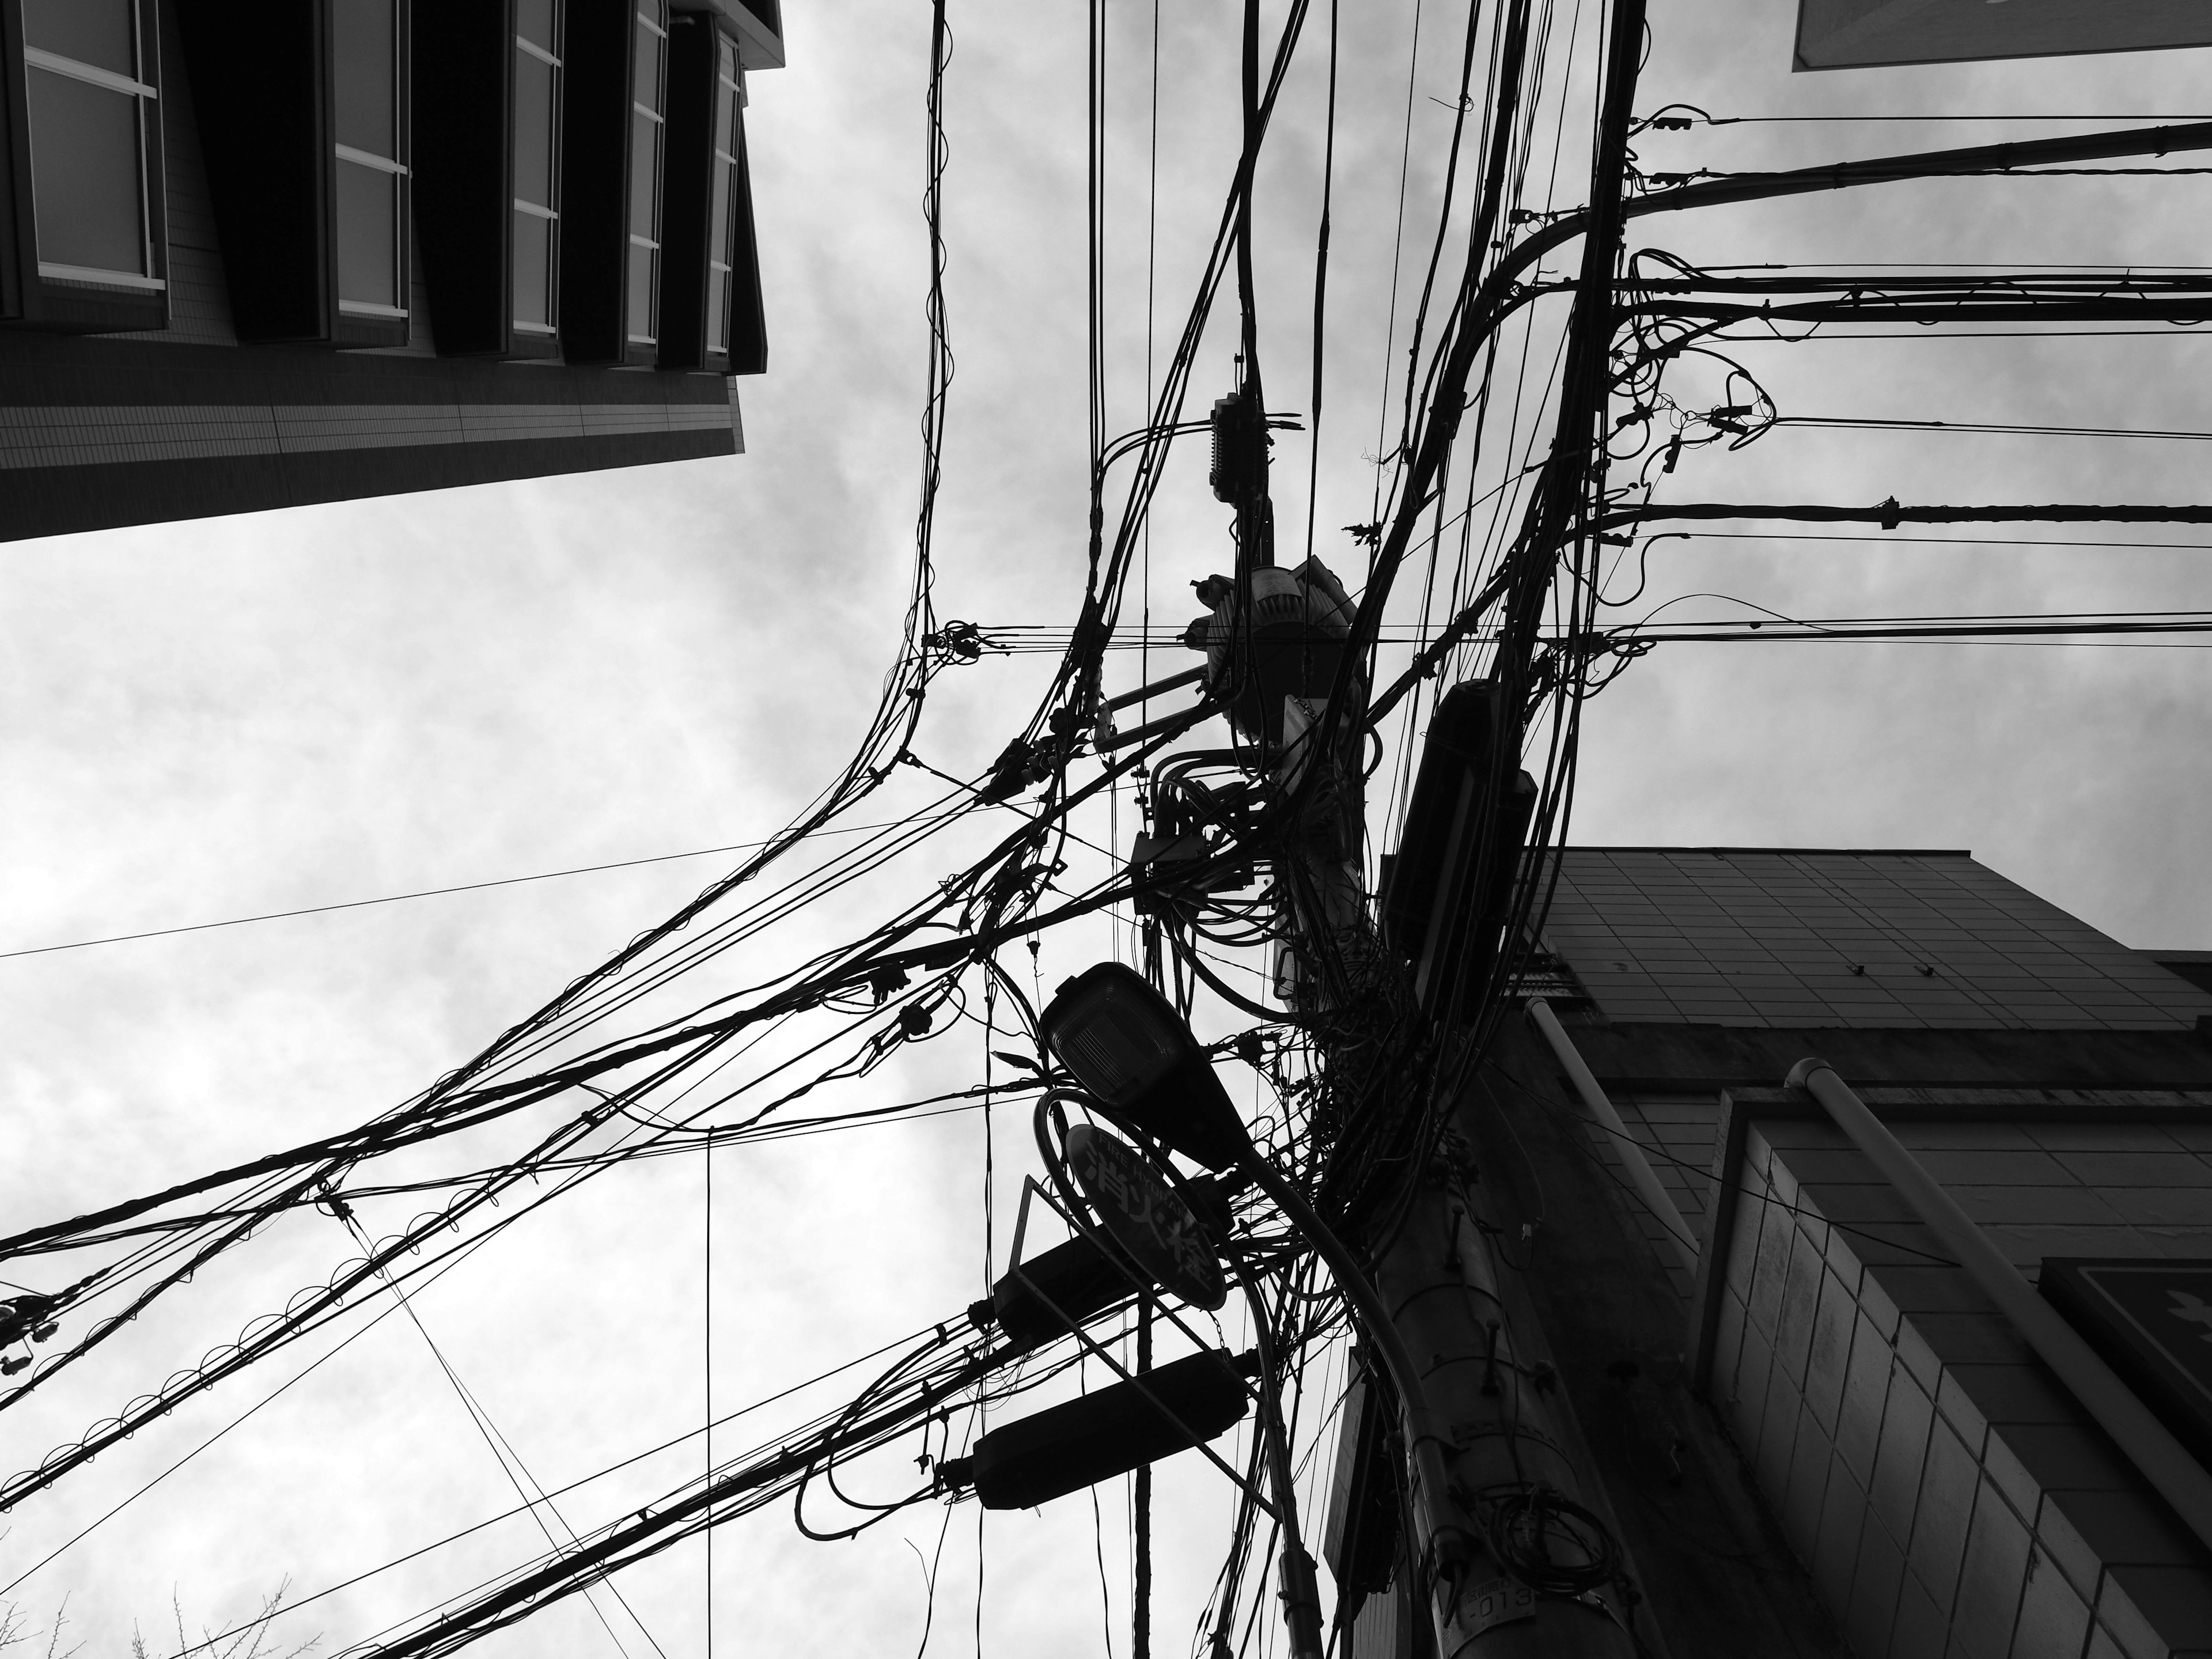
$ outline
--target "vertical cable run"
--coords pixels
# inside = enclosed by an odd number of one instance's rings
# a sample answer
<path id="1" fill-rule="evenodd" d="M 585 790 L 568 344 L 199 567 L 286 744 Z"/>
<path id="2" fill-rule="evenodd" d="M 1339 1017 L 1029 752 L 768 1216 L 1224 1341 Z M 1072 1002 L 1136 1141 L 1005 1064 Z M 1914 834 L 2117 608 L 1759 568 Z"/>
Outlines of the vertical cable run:
<path id="1" fill-rule="evenodd" d="M 1338 57 L 1339 0 L 1330 0 L 1329 46 L 1322 203 L 1316 244 L 1309 446 L 1310 460 L 1305 556 L 1310 561 L 1314 555 L 1319 457 L 1323 398 L 1327 281 L 1330 235 Z"/>
<path id="2" fill-rule="evenodd" d="M 1103 268 L 1104 193 L 1103 107 L 1105 64 L 1104 12 L 1103 0 L 1091 0 L 1088 7 L 1086 173 L 1087 220 L 1087 359 L 1089 441 L 1088 463 L 1094 475 L 1101 465 L 1106 438 L 1103 326 Z"/>
<path id="3" fill-rule="evenodd" d="M 1158 150 L 1159 38 L 1160 0 L 1153 0 L 1150 33 L 1146 309 L 1145 319 L 1145 410 L 1147 422 L 1155 420 L 1155 308 L 1157 253 L 1157 184 Z M 1151 606 L 1150 519 L 1147 514 L 1142 532 L 1139 637 L 1139 684 L 1150 684 L 1149 654 Z M 1133 958 L 1144 966 L 1142 923 L 1133 921 Z M 1137 723 L 1141 726 L 1149 720 L 1149 698 L 1139 702 Z"/>
<path id="4" fill-rule="evenodd" d="M 1243 144 L 1237 227 L 1237 269 L 1240 310 L 1240 349 L 1243 367 L 1243 380 L 1239 390 L 1247 393 L 1255 411 L 1265 411 L 1258 362 L 1252 222 L 1252 210 L 1260 135 L 1258 66 L 1258 0 L 1246 0 L 1243 11 L 1240 58 Z"/>
<path id="5" fill-rule="evenodd" d="M 1152 1574 L 1151 1524 L 1152 1484 L 1151 1463 L 1143 1463 L 1134 1472 L 1134 1588 L 1132 1610 L 1133 1659 L 1151 1659 L 1150 1607 Z M 1153 1300 L 1149 1295 L 1139 1297 L 1135 1373 L 1140 1376 L 1152 1370 Z"/>
<path id="6" fill-rule="evenodd" d="M 1395 458 L 1382 453 L 1387 431 L 1390 388 L 1394 376 L 1395 328 L 1401 261 L 1403 252 L 1405 205 L 1410 168 L 1410 137 L 1415 97 L 1423 0 L 1415 0 L 1408 64 L 1401 168 L 1386 331 L 1386 347 L 1376 445 L 1376 460 L 1370 519 L 1379 522 L 1382 517 L 1382 493 L 1384 468 Z"/>
<path id="7" fill-rule="evenodd" d="M 714 1398 L 713 1389 L 713 1140 L 710 1135 L 704 1144 L 703 1287 L 703 1378 L 705 1401 L 705 1471 L 710 1486 L 714 1467 Z M 707 1659 L 714 1659 L 714 1510 L 709 1504 L 705 1530 L 705 1607 Z"/>

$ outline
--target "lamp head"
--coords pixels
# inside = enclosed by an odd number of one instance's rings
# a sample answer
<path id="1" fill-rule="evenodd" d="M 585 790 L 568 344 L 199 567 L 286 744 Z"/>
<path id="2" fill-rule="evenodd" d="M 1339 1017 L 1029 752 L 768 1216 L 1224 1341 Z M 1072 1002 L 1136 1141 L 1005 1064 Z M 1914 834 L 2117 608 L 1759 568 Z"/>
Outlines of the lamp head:
<path id="1" fill-rule="evenodd" d="M 1214 1171 L 1238 1165 L 1252 1151 L 1249 1138 L 1203 1050 L 1175 1007 L 1137 972 L 1122 963 L 1107 961 L 1064 982 L 1042 1016 L 1045 1040 L 1057 1059 L 1109 1113 Z"/>

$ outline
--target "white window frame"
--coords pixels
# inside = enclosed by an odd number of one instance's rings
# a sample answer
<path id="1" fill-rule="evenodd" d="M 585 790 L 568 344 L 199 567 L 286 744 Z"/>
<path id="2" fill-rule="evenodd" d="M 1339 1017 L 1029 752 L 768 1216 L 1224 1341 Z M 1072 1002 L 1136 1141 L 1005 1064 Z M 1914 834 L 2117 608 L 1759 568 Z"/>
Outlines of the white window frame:
<path id="1" fill-rule="evenodd" d="M 716 177 L 710 178 L 708 193 L 710 205 L 723 167 L 728 169 L 728 195 L 721 224 L 711 227 L 708 260 L 709 310 L 705 349 L 729 357 L 732 290 L 734 268 L 728 257 L 734 253 L 736 219 L 739 210 L 738 154 L 722 148 L 725 133 L 720 94 L 728 93 L 734 127 L 741 125 L 744 99 L 743 70 L 735 42 L 718 31 L 716 43 L 716 100 L 713 155 Z"/>
<path id="2" fill-rule="evenodd" d="M 552 128 L 547 137 L 551 149 L 550 170 L 556 198 L 561 187 L 560 173 L 562 128 L 561 101 L 564 94 L 565 56 L 556 55 L 516 31 L 514 35 L 514 43 L 518 51 L 548 65 L 555 73 Z M 548 264 L 549 311 L 558 319 L 561 210 L 558 207 L 532 202 L 515 195 L 512 199 L 514 210 L 548 222 L 554 226 Z M 558 332 L 557 321 L 526 321 L 514 317 L 515 299 L 511 279 L 507 301 L 510 327 L 517 331 L 544 338 L 555 337 Z M 565 7 L 556 0 L 553 15 L 565 33 Z M 511 117 L 508 143 L 514 143 Z"/>
<path id="3" fill-rule="evenodd" d="M 40 70 L 133 97 L 137 101 L 138 206 L 143 270 L 134 272 L 69 264 L 41 258 L 37 263 L 40 278 L 82 284 L 134 289 L 152 294 L 166 291 L 167 277 L 150 274 L 160 264 L 155 245 L 152 193 L 157 181 L 147 162 L 149 105 L 155 105 L 154 118 L 158 118 L 159 88 L 142 80 L 25 44 L 22 52 L 27 71 Z M 133 58 L 142 66 L 144 56 L 141 31 L 143 22 L 143 8 L 133 0 L 131 8 Z M 34 151 L 39 139 L 34 131 L 29 138 Z M 33 186 L 33 222 L 35 227 L 35 183 Z"/>
<path id="4" fill-rule="evenodd" d="M 394 193 L 395 293 L 411 301 L 411 216 L 408 183 L 412 169 L 407 162 L 332 141 L 333 155 L 338 162 L 353 164 L 396 178 L 400 181 Z M 394 65 L 392 91 L 394 116 L 392 138 L 396 149 L 405 150 L 408 137 L 404 10 L 408 0 L 393 0 Z M 391 306 L 345 298 L 341 294 L 337 301 L 339 315 L 378 320 L 410 320 L 411 305 Z M 333 287 L 338 280 L 333 272 Z"/>
<path id="5" fill-rule="evenodd" d="M 633 112 L 647 116 L 653 124 L 654 146 L 653 222 L 657 232 L 661 228 L 663 178 L 665 164 L 666 86 L 670 31 L 667 22 L 667 0 L 631 0 L 634 43 L 636 27 L 648 28 L 660 38 L 659 99 L 664 108 L 652 110 L 631 97 Z M 654 332 L 645 336 L 629 332 L 630 299 L 628 290 L 629 276 L 625 270 L 623 329 L 628 345 L 658 346 L 659 294 L 653 292 L 649 300 Z M 657 290 L 662 252 L 662 240 L 641 236 L 626 226 L 628 248 L 643 247 L 652 251 L 651 269 Z M 647 4 L 653 4 L 659 18 L 647 14 Z M 634 219 L 635 204 L 624 203 Z M 635 94 L 634 72 L 630 88 Z"/>

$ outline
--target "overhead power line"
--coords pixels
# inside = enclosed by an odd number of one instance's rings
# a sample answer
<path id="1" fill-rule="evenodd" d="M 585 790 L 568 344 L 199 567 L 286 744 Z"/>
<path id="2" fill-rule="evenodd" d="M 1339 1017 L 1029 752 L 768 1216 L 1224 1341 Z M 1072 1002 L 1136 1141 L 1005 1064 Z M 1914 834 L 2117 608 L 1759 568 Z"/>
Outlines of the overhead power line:
<path id="1" fill-rule="evenodd" d="M 2018 435 L 2145 439 L 2197 441 L 2212 440 L 2212 430 L 2130 428 L 2106 426 L 2076 426 L 2016 422 L 1994 422 L 1905 418 L 1803 416 L 1779 416 L 1769 424 L 1775 426 L 1794 426 L 1830 428 L 1889 429 Z"/>
<path id="2" fill-rule="evenodd" d="M 2212 551 L 2212 544 L 2079 538 L 2039 538 L 1918 535 L 1895 532 L 1875 535 L 1779 532 L 1729 532 L 1698 530 L 1666 532 L 1652 539 L 1730 539 L 1763 542 L 1798 541 L 1821 543 L 1924 544 L 2003 547 L 2057 547 L 2142 550 Z"/>
<path id="3" fill-rule="evenodd" d="M 1371 524 L 1345 527 L 1372 559 L 1355 590 L 1273 565 L 1273 500 L 1231 478 L 1238 574 L 1197 584 L 1210 615 L 1195 631 L 1150 629 L 1149 510 L 1176 441 L 1242 432 L 1231 420 L 1186 419 L 1218 291 L 1235 281 L 1238 398 L 1259 431 L 1286 429 L 1258 394 L 1264 283 L 1254 270 L 1261 145 L 1311 0 L 1289 0 L 1271 68 L 1261 55 L 1257 0 L 1243 4 L 1239 162 L 1172 358 L 1147 384 L 1146 423 L 1109 443 L 1109 13 L 1091 0 L 1087 313 L 1091 514 L 1081 611 L 1056 626 L 937 622 L 930 561 L 952 363 L 945 325 L 946 0 L 933 0 L 924 179 L 929 358 L 905 640 L 865 738 L 830 789 L 778 838 L 0 952 L 31 956 L 733 853 L 726 875 L 412 1099 L 354 1128 L 0 1240 L 0 1253 L 100 1264 L 49 1297 L 26 1289 L 15 1322 L 69 1334 L 0 1404 L 20 1402 L 230 1248 L 312 1206 L 347 1222 L 423 1192 L 441 1203 L 386 1236 L 356 1227 L 363 1253 L 0 1488 L 0 1505 L 28 1498 L 207 1389 L 381 1297 L 394 1308 L 519 1218 L 621 1164 L 982 1108 L 985 1258 L 994 1269 L 990 1111 L 1030 1097 L 1047 1170 L 1054 1118 L 1101 1088 L 1053 1041 L 1037 939 L 1066 921 L 1126 919 L 1142 988 L 1187 1022 L 1200 986 L 1256 1021 L 1233 1045 L 1257 1074 L 1249 1128 L 1263 1192 L 1215 1229 L 1250 1301 L 1257 1401 L 1248 1475 L 1206 1452 L 1244 1493 L 1198 1639 L 1222 1652 L 1250 1645 L 1278 1564 L 1294 1653 L 1321 1659 L 1319 1595 L 1300 1541 L 1292 1460 L 1310 1359 L 1345 1336 L 1348 1309 L 1277 1228 L 1309 1198 L 1384 1269 L 1426 1283 L 1443 1225 L 1455 1305 L 1516 1265 L 1482 1182 L 1443 1131 L 1462 1114 L 1544 930 L 1574 799 L 1583 705 L 1658 643 L 1793 639 L 2089 645 L 2108 635 L 2212 635 L 2212 611 L 1790 617 L 1721 594 L 1606 600 L 1609 574 L 1669 538 L 1760 536 L 1695 527 L 1699 520 L 1832 523 L 1867 532 L 1778 539 L 2104 547 L 2138 543 L 1896 533 L 1904 525 L 2212 525 L 2212 507 L 1653 505 L 1681 453 L 1788 424 L 2192 440 L 2212 433 L 1786 416 L 1751 372 L 1714 346 L 1732 325 L 1929 324 L 1932 337 L 1965 337 L 1964 324 L 2212 321 L 2212 279 L 2079 265 L 1899 277 L 1740 266 L 1724 276 L 1626 243 L 1628 221 L 1850 186 L 2212 150 L 2212 122 L 1899 155 L 1650 190 L 1632 155 L 1644 1 L 1596 7 L 1601 64 L 1577 63 L 1583 10 L 1522 0 L 1469 9 L 1449 151 L 1424 162 L 1444 184 L 1408 332 L 1386 322 L 1385 405 Z M 969 1486 L 985 1409 L 1054 1379 L 1090 1392 L 1073 1346 L 1014 1355 L 974 1312 L 926 1329 L 851 1401 L 693 1475 L 652 1503 L 537 1552 L 367 1639 L 416 1659 L 447 1655 L 769 1503 L 787 1499 L 805 1536 L 838 1539 Z M 1484 757 L 1463 768 L 1467 892 L 1500 895 L 1487 939 L 1411 951 L 1391 894 L 1365 890 L 1366 781 L 1396 769 L 1378 723 L 1405 700 L 1406 766 L 1428 691 Z M 1021 651 L 1061 658 L 1034 712 L 995 708 L 1012 739 L 979 782 L 937 770 L 915 754 L 923 698 L 936 674 Z M 1531 1618 L 1583 1617 L 1620 1559 L 1596 1514 L 1573 1504 L 1565 1462 L 1532 1484 L 1533 1553 L 1498 1528 L 1480 1547 L 1557 1592 Z M 966 1023 L 1022 1077 L 900 1103 L 799 1117 L 786 1109 Z M 778 925 L 982 813 L 1005 838 L 854 933 Z M 1429 1510 L 1406 1609 L 1462 1603 L 1479 1541 L 1451 1483 L 1423 1473 L 1403 1493 Z M 1512 1359 L 1517 1338 L 1504 1319 L 1456 1351 L 1536 1386 L 1474 1413 L 1494 1430 L 1468 1468 L 1511 1442 L 1546 1456 L 1544 1382 Z M 1265 574 L 1329 601 L 1329 661 L 1273 621 L 1265 674 L 1254 630 Z M 902 765 L 930 772 L 952 793 L 888 824 L 832 826 Z M 1200 647 L 1206 665 L 1109 697 L 1108 652 Z M 1595 84 L 1588 209 L 1554 210 L 1554 195 L 1583 83 Z M 901 1439 L 921 1454 L 881 1502 L 837 1486 L 842 1467 Z M 1300 758 L 1240 710 L 1276 690 L 1297 643 Z M 380 1167 L 376 1159 L 503 1121 L 526 1141 Z M 522 1518 L 552 1504 L 456 1376 L 453 1386 L 515 1482 Z M 1579 1513 L 1590 1520 L 1592 1576 L 1565 1578 L 1544 1528 Z M 739 891 L 804 839 L 866 830 L 782 881 Z M 1727 371 L 1702 414 L 1664 389 L 1670 363 Z M 1398 1368 L 1404 1447 L 1435 1448 L 1412 1364 Z M 1675 106 L 1664 126 L 1773 119 L 2091 120 L 2057 116 L 1718 118 Z M 1081 833 L 1133 796 L 1150 851 Z M 1411 805 L 1392 799 L 1399 897 L 1414 892 Z M 1318 434 L 1323 331 L 1317 254 L 1312 410 Z M 1149 1586 L 1132 1594 L 1136 1659 L 1150 1650 Z M 1033 1001 L 999 958 L 1027 945 Z M 1371 696 L 1378 645 L 1406 673 Z M 1172 751 L 1225 715 L 1227 741 Z M 1538 343 L 1538 318 L 1565 301 L 1571 313 Z M 1276 1505 L 1257 1499 L 1263 1460 L 1274 1460 Z M 722 972 L 695 994 L 682 977 L 712 962 Z M 1081 1317 L 1066 1335 L 1104 1358 Z M 1102 1310 L 1104 1343 L 1134 1334 Z"/>
<path id="4" fill-rule="evenodd" d="M 2028 122 L 2037 121 L 2109 124 L 2125 122 L 2195 122 L 2212 118 L 2197 115 L 2080 115 L 2043 112 L 1888 114 L 1863 113 L 1715 116 L 1682 106 L 1673 106 L 1642 120 L 1641 125 L 1666 130 L 1678 121 L 1681 131 L 1693 125 L 1716 126 L 1751 124 L 1929 124 Z"/>
<path id="5" fill-rule="evenodd" d="M 405 902 L 422 898 L 487 890 L 741 851 L 755 850 L 771 844 L 769 841 L 757 841 L 468 884 L 452 885 L 201 923 L 1 951 L 0 960 L 63 951 Z M 828 827 L 817 834 L 851 834 L 897 827 L 895 823 Z"/>
<path id="6" fill-rule="evenodd" d="M 1736 520 L 1876 524 L 1888 529 L 1905 523 L 1940 524 L 2021 522 L 2212 524 L 2212 506 L 2054 503 L 1972 506 L 1904 506 L 1893 500 L 1868 507 L 1820 504 L 1661 503 L 1616 510 L 1592 519 L 1589 528 L 1597 532 L 1667 520 Z"/>

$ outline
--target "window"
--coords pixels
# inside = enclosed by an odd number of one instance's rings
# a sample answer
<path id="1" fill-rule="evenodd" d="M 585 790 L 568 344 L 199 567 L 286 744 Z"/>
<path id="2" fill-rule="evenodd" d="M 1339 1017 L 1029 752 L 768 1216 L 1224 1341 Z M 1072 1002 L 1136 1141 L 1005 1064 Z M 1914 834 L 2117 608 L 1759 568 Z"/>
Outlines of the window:
<path id="1" fill-rule="evenodd" d="M 708 146 L 707 97 L 714 69 L 711 49 L 697 64 L 698 97 L 684 99 L 681 118 L 688 124 L 696 106 L 696 143 L 672 141 L 672 87 L 689 88 L 691 76 L 671 72 L 676 46 L 692 37 L 702 14 L 672 16 L 669 0 L 566 0 L 559 95 L 562 134 L 558 231 L 558 347 L 568 363 L 657 364 L 665 336 L 690 313 L 665 314 L 661 288 L 674 243 L 690 237 L 692 266 L 703 280 Z M 697 175 L 696 215 L 680 203 L 672 212 L 664 205 L 687 166 Z"/>
<path id="2" fill-rule="evenodd" d="M 666 0 L 637 0 L 632 61 L 630 176 L 629 185 L 629 259 L 627 292 L 627 339 L 633 344 L 652 345 L 656 340 L 660 236 L 660 190 L 665 119 L 665 61 L 668 35 Z"/>
<path id="3" fill-rule="evenodd" d="M 561 0 L 517 0 L 513 75 L 513 325 L 520 331 L 550 337 L 555 333 L 557 306 L 560 102 L 562 44 Z"/>
<path id="4" fill-rule="evenodd" d="M 332 58 L 334 68 L 335 198 L 338 308 L 342 313 L 391 319 L 407 316 L 406 162 L 399 0 L 334 0 Z"/>
<path id="5" fill-rule="evenodd" d="M 742 214 L 744 184 L 739 57 L 713 14 L 693 13 L 672 17 L 665 71 L 665 123 L 661 133 L 656 332 L 649 359 L 659 368 L 726 370 L 731 296 L 743 274 L 747 242 Z M 635 362 L 647 356 L 639 344 L 630 343 L 628 359 Z"/>
<path id="6" fill-rule="evenodd" d="M 714 149 L 710 210 L 706 343 L 709 353 L 727 353 L 733 253 L 737 234 L 738 190 L 741 82 L 735 45 L 726 37 L 718 39 L 717 78 L 714 113 Z"/>
<path id="7" fill-rule="evenodd" d="M 163 286 L 163 259 L 158 228 L 158 96 L 136 0 L 22 0 L 27 119 L 38 273 L 44 279 L 158 292 Z"/>

